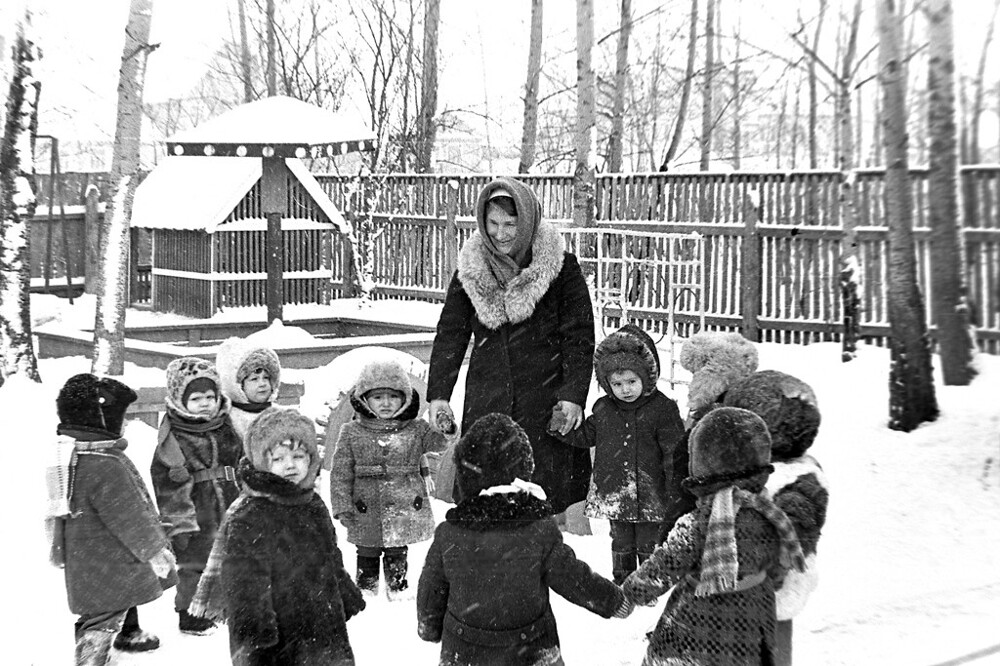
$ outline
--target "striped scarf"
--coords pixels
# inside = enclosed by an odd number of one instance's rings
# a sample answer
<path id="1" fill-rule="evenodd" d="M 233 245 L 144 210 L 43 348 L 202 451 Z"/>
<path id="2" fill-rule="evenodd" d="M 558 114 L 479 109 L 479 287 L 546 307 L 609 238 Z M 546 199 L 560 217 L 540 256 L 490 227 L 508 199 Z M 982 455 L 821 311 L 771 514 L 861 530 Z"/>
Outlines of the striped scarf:
<path id="1" fill-rule="evenodd" d="M 735 534 L 735 521 L 737 512 L 742 508 L 749 508 L 761 514 L 774 526 L 780 537 L 779 563 L 785 569 L 795 568 L 800 571 L 804 570 L 805 564 L 804 556 L 793 526 L 784 512 L 774 504 L 766 491 L 752 493 L 731 485 L 716 492 L 713 498 L 701 566 L 700 580 L 695 590 L 695 596 L 705 596 L 737 590 L 738 574 L 738 558 Z"/>

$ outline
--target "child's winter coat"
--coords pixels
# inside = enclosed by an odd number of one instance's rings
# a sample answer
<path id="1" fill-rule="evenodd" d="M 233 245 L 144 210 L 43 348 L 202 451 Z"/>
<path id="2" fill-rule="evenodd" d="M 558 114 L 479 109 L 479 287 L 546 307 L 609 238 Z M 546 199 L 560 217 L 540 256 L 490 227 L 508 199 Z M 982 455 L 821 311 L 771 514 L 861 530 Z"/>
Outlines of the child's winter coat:
<path id="1" fill-rule="evenodd" d="M 267 411 L 251 425 L 246 442 L 252 457 L 243 460 L 238 473 L 246 493 L 227 518 L 221 578 L 225 615 L 229 624 L 231 652 L 234 664 L 317 665 L 342 665 L 355 664 L 345 622 L 365 607 L 361 594 L 345 569 L 335 530 L 326 506 L 313 487 L 321 463 L 312 421 L 292 409 L 279 409 Z M 309 474 L 300 485 L 263 470 L 267 465 L 267 452 L 290 435 L 305 445 L 311 456 Z"/>
<path id="2" fill-rule="evenodd" d="M 196 378 L 207 377 L 219 385 L 219 378 L 211 362 L 187 356 L 171 362 L 167 370 L 168 392 L 166 400 L 166 413 L 160 425 L 157 444 L 151 464 L 150 471 L 157 502 L 168 536 L 173 539 L 182 534 L 189 534 L 189 542 L 177 554 L 179 564 L 205 564 L 218 527 L 226 510 L 239 494 L 234 471 L 243 453 L 243 446 L 229 419 L 229 399 L 220 395 L 220 408 L 214 416 L 208 418 L 195 415 L 185 410 L 182 399 L 186 386 Z"/>
<path id="3" fill-rule="evenodd" d="M 684 428 L 677 404 L 656 388 L 659 375 L 659 357 L 652 339 L 638 327 L 628 325 L 604 339 L 595 353 L 595 370 L 598 382 L 607 393 L 595 402 L 592 413 L 579 428 L 570 432 L 564 439 L 575 446 L 596 447 L 591 485 L 586 506 L 587 516 L 631 522 L 663 522 L 683 491 L 676 482 L 673 466 L 677 447 L 682 440 Z M 643 381 L 643 395 L 630 403 L 619 400 L 613 395 L 608 380 L 609 374 L 626 369 L 634 370 Z"/>
<path id="4" fill-rule="evenodd" d="M 228 338 L 220 347 L 216 359 L 217 369 L 221 383 L 220 390 L 229 399 L 231 407 L 229 417 L 233 427 L 242 441 L 245 437 L 249 426 L 262 412 L 276 403 L 280 384 L 280 362 L 276 353 L 270 348 L 249 345 L 246 340 L 238 338 Z M 268 374 L 272 390 L 269 400 L 264 403 L 251 403 L 242 386 L 244 380 L 259 368 L 264 368 Z"/>
<path id="5" fill-rule="evenodd" d="M 743 666 L 772 663 L 775 623 L 775 585 L 791 566 L 802 567 L 802 555 L 791 522 L 762 492 L 769 470 L 770 439 L 764 421 L 748 410 L 722 407 L 708 413 L 692 431 L 689 485 L 699 498 L 697 508 L 679 519 L 664 543 L 622 585 L 627 598 L 638 605 L 649 605 L 675 585 L 650 639 L 646 664 L 696 663 L 705 666 Z"/>
<path id="6" fill-rule="evenodd" d="M 440 665 L 454 666 L 479 665 L 528 666 L 562 663 L 556 623 L 549 600 L 550 589 L 569 601 L 605 618 L 611 617 L 625 601 L 616 585 L 595 573 L 565 544 L 552 516 L 553 510 L 539 487 L 523 480 L 531 477 L 533 462 L 527 436 L 508 416 L 491 413 L 477 420 L 456 448 L 456 472 L 464 501 L 447 513 L 445 521 L 438 526 L 419 580 L 417 599 L 418 633 L 423 640 L 441 643 Z"/>
<path id="7" fill-rule="evenodd" d="M 443 451 L 447 446 L 445 437 L 431 428 L 426 421 L 416 418 L 419 412 L 419 395 L 411 386 L 405 371 L 396 363 L 372 363 L 363 370 L 350 396 L 356 418 L 342 426 L 331 469 L 331 515 L 353 512 L 357 519 L 348 524 L 347 540 L 356 545 L 382 548 L 403 546 L 427 540 L 433 536 L 435 524 L 425 484 L 420 472 L 421 458 L 425 453 Z M 364 401 L 363 395 L 374 388 L 393 388 L 407 397 L 396 416 L 390 419 L 378 419 Z"/>
<path id="8" fill-rule="evenodd" d="M 128 387 L 112 379 L 83 374 L 68 380 L 57 401 L 60 419 L 58 434 L 75 439 L 75 463 L 71 468 L 69 507 L 71 514 L 65 521 L 65 577 L 70 612 L 81 615 L 122 610 L 157 599 L 177 579 L 161 580 L 154 574 L 150 560 L 168 545 L 155 508 L 137 469 L 125 453 L 127 441 L 119 436 L 126 407 L 135 399 L 135 393 Z"/>

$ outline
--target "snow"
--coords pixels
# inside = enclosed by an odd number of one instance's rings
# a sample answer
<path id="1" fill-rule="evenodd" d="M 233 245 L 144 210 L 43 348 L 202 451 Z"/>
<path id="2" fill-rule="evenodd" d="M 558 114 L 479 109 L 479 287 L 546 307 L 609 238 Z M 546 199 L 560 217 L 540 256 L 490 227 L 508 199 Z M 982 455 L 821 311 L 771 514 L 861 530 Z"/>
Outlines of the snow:
<path id="1" fill-rule="evenodd" d="M 785 371 L 813 386 L 824 418 L 812 453 L 822 464 L 832 491 L 828 519 L 818 550 L 819 585 L 795 623 L 796 664 L 811 666 L 1000 664 L 996 627 L 1000 625 L 1000 378 L 1000 357 L 981 355 L 977 360 L 979 374 L 969 387 L 942 386 L 938 358 L 934 357 L 940 418 L 909 433 L 887 430 L 889 353 L 885 348 L 862 346 L 854 362 L 840 363 L 840 345 L 827 343 L 804 346 L 760 344 L 760 368 Z M 40 360 L 41 385 L 13 376 L 0 391 L 0 416 L 10 461 L 18 463 L 0 490 L 9 546 L 3 549 L 3 598 L 8 600 L 0 624 L 6 637 L 4 664 L 71 664 L 73 618 L 67 610 L 61 571 L 48 566 L 41 519 L 44 508 L 43 457 L 28 453 L 55 438 L 55 394 L 69 375 L 90 370 L 88 361 L 79 357 Z M 641 663 L 646 635 L 660 615 L 664 599 L 654 608 L 640 608 L 627 620 L 604 620 L 552 595 L 566 664 L 603 666 Z M 384 596 L 369 600 L 368 609 L 348 624 L 357 664 L 436 664 L 439 646 L 417 638 L 414 600 L 389 602 Z M 143 627 L 161 636 L 161 649 L 140 656 L 113 652 L 112 664 L 144 666 L 183 663 L 229 663 L 226 629 L 204 638 L 179 634 L 171 590 L 139 611 Z M 342 367 L 295 371 L 305 384 L 304 412 L 342 390 L 353 368 L 378 351 L 360 350 Z M 376 300 L 359 312 L 357 302 L 349 300 L 324 309 L 326 316 L 341 310 L 373 319 L 433 324 L 440 306 Z M 565 535 L 566 541 L 598 572 L 610 577 L 608 522 L 592 520 L 593 536 Z M 49 295 L 32 300 L 35 318 L 64 323 L 93 321 L 93 297 L 77 299 L 74 306 Z M 128 452 L 147 476 L 156 431 L 134 420 L 127 425 Z M 134 387 L 162 384 L 163 372 L 126 364 L 124 380 Z M 429 541 L 410 547 L 410 582 L 415 585 Z M 294 326 L 274 326 L 257 335 L 270 340 L 294 336 Z M 355 552 L 338 524 L 346 564 L 353 573 Z M 129 320 L 171 321 L 129 310 Z M 441 520 L 449 505 L 432 499 L 436 519 Z M 685 410 L 683 386 L 671 393 Z M 322 474 L 320 493 L 327 499 L 327 473 Z M 454 395 L 463 391 L 464 373 Z"/>

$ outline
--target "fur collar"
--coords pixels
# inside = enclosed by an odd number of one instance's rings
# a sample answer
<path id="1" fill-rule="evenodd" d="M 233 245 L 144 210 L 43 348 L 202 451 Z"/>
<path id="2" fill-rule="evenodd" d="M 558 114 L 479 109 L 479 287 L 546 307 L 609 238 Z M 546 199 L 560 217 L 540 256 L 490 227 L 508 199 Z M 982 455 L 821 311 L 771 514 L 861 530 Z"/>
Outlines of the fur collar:
<path id="1" fill-rule="evenodd" d="M 561 234 L 550 224 L 543 221 L 539 224 L 533 245 L 531 262 L 504 287 L 500 284 L 489 269 L 486 256 L 489 252 L 478 230 L 463 245 L 458 262 L 458 276 L 476 311 L 478 319 L 488 328 L 494 330 L 505 324 L 517 324 L 527 319 L 533 314 L 534 309 L 561 271 L 564 259 L 564 245 Z"/>
<path id="2" fill-rule="evenodd" d="M 238 470 L 238 478 L 244 484 L 247 495 L 263 497 L 280 504 L 304 504 L 309 502 L 315 493 L 314 488 L 303 488 L 281 477 L 270 472 L 256 469 L 250 463 L 248 459 L 242 458 Z"/>
<path id="3" fill-rule="evenodd" d="M 523 492 L 476 496 L 463 501 L 447 512 L 445 521 L 467 529 L 483 532 L 516 529 L 531 523 L 551 516 L 555 513 L 550 503 Z"/>

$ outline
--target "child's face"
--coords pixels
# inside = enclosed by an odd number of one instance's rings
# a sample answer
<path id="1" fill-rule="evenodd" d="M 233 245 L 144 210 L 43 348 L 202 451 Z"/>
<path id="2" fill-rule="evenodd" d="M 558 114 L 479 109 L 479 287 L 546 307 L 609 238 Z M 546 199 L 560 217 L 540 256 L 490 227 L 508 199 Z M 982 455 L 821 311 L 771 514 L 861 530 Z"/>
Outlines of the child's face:
<path id="1" fill-rule="evenodd" d="M 189 412 L 197 415 L 208 416 L 212 415 L 215 411 L 217 407 L 217 397 L 214 391 L 209 390 L 201 392 L 195 391 L 189 394 L 185 407 Z"/>
<path id="2" fill-rule="evenodd" d="M 623 370 L 610 373 L 608 380 L 610 386 L 613 394 L 616 398 L 624 402 L 630 403 L 641 397 L 643 388 L 641 379 L 636 372 L 629 370 Z"/>
<path id="3" fill-rule="evenodd" d="M 297 485 L 303 481 L 308 473 L 310 462 L 310 456 L 306 449 L 297 442 L 290 440 L 285 440 L 270 452 L 270 462 L 268 471 Z"/>
<path id="4" fill-rule="evenodd" d="M 403 397 L 400 392 L 392 389 L 384 388 L 378 388 L 370 391 L 365 394 L 365 401 L 371 411 L 380 419 L 386 419 L 390 418 L 397 413 L 402 406 L 403 402 Z"/>
<path id="5" fill-rule="evenodd" d="M 263 369 L 259 369 L 243 379 L 242 388 L 248 400 L 252 403 L 265 403 L 270 397 L 272 390 L 269 374 Z"/>

